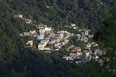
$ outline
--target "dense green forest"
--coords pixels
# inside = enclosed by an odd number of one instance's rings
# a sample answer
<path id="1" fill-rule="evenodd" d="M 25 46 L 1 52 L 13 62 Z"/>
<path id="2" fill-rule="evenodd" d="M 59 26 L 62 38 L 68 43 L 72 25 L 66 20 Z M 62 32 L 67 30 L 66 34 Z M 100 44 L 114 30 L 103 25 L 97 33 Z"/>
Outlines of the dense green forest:
<path id="1" fill-rule="evenodd" d="M 100 32 L 96 32 L 96 37 L 94 40 L 98 41 L 99 37 L 101 37 L 100 34 L 104 36 L 99 40 L 104 42 L 100 43 L 105 48 L 110 47 L 108 43 L 109 43 L 109 39 L 114 38 L 115 34 L 110 38 L 110 34 L 108 32 L 112 33 L 112 27 L 115 32 L 115 24 L 116 17 L 107 18 L 111 16 L 116 14 L 114 13 L 110 13 L 110 10 L 107 8 L 110 7 L 114 10 L 116 7 L 116 0 L 102 0 L 102 3 L 101 0 L 0 0 L 0 77 L 77 77 L 77 76 L 81 77 L 82 72 L 83 73 L 83 77 L 88 77 L 90 72 L 91 75 L 89 76 L 95 77 L 94 74 L 97 72 L 99 76 L 100 77 L 106 76 L 105 75 L 106 72 L 103 72 L 103 75 L 100 75 L 101 71 L 99 69 L 95 71 L 91 72 L 92 69 L 87 70 L 85 69 L 88 64 L 84 66 L 86 67 L 78 66 L 75 64 L 69 65 L 65 60 L 61 59 L 62 55 L 58 55 L 57 53 L 48 54 L 44 54 L 44 53 L 37 50 L 34 50 L 30 48 L 24 48 L 25 42 L 30 38 L 26 37 L 20 37 L 19 34 L 25 31 L 28 31 L 32 29 L 36 29 L 36 27 L 32 24 L 28 24 L 23 20 L 19 18 L 14 17 L 16 13 L 17 14 L 23 14 L 24 17 L 27 18 L 31 19 L 37 22 L 37 24 L 41 23 L 41 22 L 58 30 L 66 30 L 77 33 L 76 32 L 76 30 L 68 30 L 70 29 L 64 27 L 65 25 L 69 25 L 70 23 L 74 23 L 81 28 L 88 28 L 93 30 L 94 31 L 101 29 Z M 97 25 L 92 22 L 95 21 L 99 24 L 103 22 L 107 27 L 102 29 L 101 25 Z M 115 51 L 115 46 L 114 42 L 116 42 L 114 39 L 111 44 L 111 48 L 114 48 Z M 113 19 L 111 20 L 115 22 L 114 23 L 110 21 L 107 23 L 109 19 Z M 105 19 L 102 15 L 104 13 L 107 19 Z M 106 36 L 104 32 L 105 30 L 108 35 Z M 112 24 L 110 28 L 109 25 Z M 99 66 L 95 68 L 96 70 Z M 113 63 L 115 64 L 115 60 Z M 110 62 L 112 65 L 110 66 L 114 65 Z M 108 77 L 110 77 L 110 73 Z M 49 6 L 49 8 L 46 7 Z M 109 36 L 109 38 L 106 37 Z M 102 40 L 104 40 L 105 37 L 105 41 Z M 106 41 L 108 42 L 107 44 Z"/>

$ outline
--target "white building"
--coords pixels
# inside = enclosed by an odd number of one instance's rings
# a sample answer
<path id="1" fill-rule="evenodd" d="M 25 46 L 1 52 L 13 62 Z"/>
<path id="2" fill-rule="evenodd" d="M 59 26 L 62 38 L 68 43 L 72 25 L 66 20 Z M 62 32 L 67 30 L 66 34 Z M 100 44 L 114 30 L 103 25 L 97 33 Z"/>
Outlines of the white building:
<path id="1" fill-rule="evenodd" d="M 39 32 L 41 33 L 45 33 L 45 28 L 39 28 Z"/>
<path id="2" fill-rule="evenodd" d="M 30 36 L 31 35 L 30 32 L 24 32 L 23 35 L 26 36 Z"/>
<path id="3" fill-rule="evenodd" d="M 72 23 L 71 22 L 71 27 L 75 27 L 77 25 Z"/>
<path id="4" fill-rule="evenodd" d="M 45 31 L 51 31 L 51 27 L 45 27 Z"/>
<path id="5" fill-rule="evenodd" d="M 33 22 L 31 21 L 33 20 L 29 19 L 24 20 L 27 22 L 25 23 L 29 23 L 28 24 Z"/>
<path id="6" fill-rule="evenodd" d="M 23 18 L 23 15 L 22 14 L 19 14 L 15 15 L 15 17 Z"/>
<path id="7" fill-rule="evenodd" d="M 46 45 L 43 43 L 38 43 L 38 50 L 43 50 Z"/>
<path id="8" fill-rule="evenodd" d="M 91 43 L 89 43 L 86 45 L 89 49 L 91 47 Z"/>
<path id="9" fill-rule="evenodd" d="M 50 40 L 41 40 L 40 44 L 39 42 L 38 45 L 38 50 L 44 50 L 44 48 L 47 44 L 49 41 Z"/>
<path id="10" fill-rule="evenodd" d="M 31 48 L 33 45 L 33 40 L 28 40 L 30 41 L 27 41 L 26 45 L 30 45 Z"/>
<path id="11" fill-rule="evenodd" d="M 36 34 L 36 30 L 30 30 L 31 35 L 32 34 Z"/>
<path id="12" fill-rule="evenodd" d="M 85 35 L 88 35 L 89 31 L 87 29 L 85 32 Z"/>

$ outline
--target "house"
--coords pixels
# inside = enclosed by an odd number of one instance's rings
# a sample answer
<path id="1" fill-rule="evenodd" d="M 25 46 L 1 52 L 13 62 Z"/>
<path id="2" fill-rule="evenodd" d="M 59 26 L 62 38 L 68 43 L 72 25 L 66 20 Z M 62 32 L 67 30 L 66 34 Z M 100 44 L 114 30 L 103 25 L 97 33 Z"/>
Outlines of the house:
<path id="1" fill-rule="evenodd" d="M 84 39 L 84 42 L 88 42 L 88 38 L 86 36 Z"/>
<path id="2" fill-rule="evenodd" d="M 19 14 L 15 15 L 15 17 L 23 18 L 23 15 L 22 14 Z"/>
<path id="3" fill-rule="evenodd" d="M 85 35 L 88 35 L 89 31 L 87 29 L 85 32 Z"/>
<path id="4" fill-rule="evenodd" d="M 97 55 L 102 55 L 103 51 L 102 53 L 102 50 L 95 50 L 94 54 Z"/>
<path id="5" fill-rule="evenodd" d="M 18 35 L 23 36 L 23 34 L 21 33 Z"/>
<path id="6" fill-rule="evenodd" d="M 47 35 L 52 31 L 45 31 L 45 35 L 46 33 Z"/>
<path id="7" fill-rule="evenodd" d="M 67 39 L 63 42 L 65 42 L 65 44 L 69 42 L 69 40 Z"/>
<path id="8" fill-rule="evenodd" d="M 43 50 L 46 45 L 43 43 L 38 43 L 38 50 Z"/>
<path id="9" fill-rule="evenodd" d="M 32 23 L 32 20 L 30 19 L 25 19 L 26 23 L 29 23 L 27 24 Z"/>
<path id="10" fill-rule="evenodd" d="M 40 34 L 41 35 L 37 36 L 37 39 L 40 40 L 44 39 L 44 35 Z"/>
<path id="11" fill-rule="evenodd" d="M 90 29 L 86 29 L 90 32 L 92 30 Z"/>
<path id="12" fill-rule="evenodd" d="M 73 57 L 74 57 L 82 55 L 82 52 L 80 51 L 72 51 L 68 54 Z"/>
<path id="13" fill-rule="evenodd" d="M 57 47 L 62 44 L 58 42 L 56 42 L 55 44 L 54 42 L 54 47 Z"/>
<path id="14" fill-rule="evenodd" d="M 72 24 L 69 26 L 74 27 L 77 25 L 75 24 L 71 23 Z"/>
<path id="15" fill-rule="evenodd" d="M 50 40 L 49 36 L 48 38 L 45 38 L 45 40 Z"/>
<path id="16" fill-rule="evenodd" d="M 58 48 L 54 50 L 58 51 L 60 49 Z"/>
<path id="17" fill-rule="evenodd" d="M 68 61 L 68 63 L 73 63 L 74 61 L 74 59 L 73 58 L 69 58 Z"/>
<path id="18" fill-rule="evenodd" d="M 63 46 L 61 45 L 62 44 L 58 45 L 58 49 L 59 49 Z"/>
<path id="19" fill-rule="evenodd" d="M 27 41 L 26 45 L 30 45 L 31 48 L 33 45 L 33 40 L 28 40 L 30 41 Z"/>
<path id="20" fill-rule="evenodd" d="M 55 35 L 54 40 L 57 42 L 61 41 L 60 40 L 60 38 L 56 36 Z"/>
<path id="21" fill-rule="evenodd" d="M 50 38 L 49 44 L 54 44 L 55 42 L 54 38 Z"/>
<path id="22" fill-rule="evenodd" d="M 79 27 L 73 27 L 73 29 L 77 29 Z"/>
<path id="23" fill-rule="evenodd" d="M 46 31 L 51 31 L 51 27 L 47 27 L 46 25 L 45 30 Z"/>
<path id="24" fill-rule="evenodd" d="M 69 58 L 73 58 L 71 56 L 67 56 L 65 55 L 64 54 L 63 59 L 66 59 L 68 62 Z"/>
<path id="25" fill-rule="evenodd" d="M 97 44 L 92 45 L 95 47 L 99 45 Z"/>
<path id="26" fill-rule="evenodd" d="M 47 9 L 51 8 L 49 7 L 51 6 L 46 6 Z"/>
<path id="27" fill-rule="evenodd" d="M 33 37 L 37 37 L 38 35 L 39 34 L 34 34 Z"/>
<path id="28" fill-rule="evenodd" d="M 96 44 L 96 42 L 92 42 L 92 45 Z"/>
<path id="29" fill-rule="evenodd" d="M 101 67 L 102 66 L 103 66 L 104 61 L 102 59 L 98 60 L 98 61 Z"/>
<path id="30" fill-rule="evenodd" d="M 67 31 L 64 31 L 64 33 L 67 33 Z"/>
<path id="31" fill-rule="evenodd" d="M 85 47 L 84 46 L 84 50 L 87 50 L 91 48 Z"/>
<path id="32" fill-rule="evenodd" d="M 58 31 L 56 35 L 57 36 L 61 39 L 59 40 L 63 39 L 64 33 L 62 31 Z"/>
<path id="33" fill-rule="evenodd" d="M 71 36 L 74 36 L 74 33 L 71 33 Z"/>
<path id="34" fill-rule="evenodd" d="M 66 44 L 65 42 L 62 42 L 62 46 Z"/>
<path id="35" fill-rule="evenodd" d="M 39 28 L 39 32 L 41 33 L 45 33 L 45 28 Z"/>
<path id="36" fill-rule="evenodd" d="M 82 58 L 79 58 L 75 59 L 75 61 L 76 64 L 80 64 L 84 61 L 83 60 Z"/>
<path id="37" fill-rule="evenodd" d="M 68 34 L 64 34 L 64 40 L 68 39 L 70 37 L 70 33 L 66 33 Z"/>
<path id="38" fill-rule="evenodd" d="M 96 60 L 100 59 L 99 58 L 99 56 L 95 55 L 94 58 Z"/>
<path id="39" fill-rule="evenodd" d="M 36 34 L 36 30 L 30 30 L 31 35 L 32 34 Z"/>
<path id="40" fill-rule="evenodd" d="M 83 50 L 83 55 L 84 53 L 85 57 L 90 56 L 90 54 L 89 50 Z"/>
<path id="41" fill-rule="evenodd" d="M 86 45 L 89 49 L 91 47 L 91 43 L 89 43 Z"/>
<path id="42" fill-rule="evenodd" d="M 89 34 L 88 37 L 91 38 L 95 36 L 93 34 Z"/>
<path id="43" fill-rule="evenodd" d="M 30 32 L 25 32 L 24 31 L 23 36 L 30 36 L 31 35 Z"/>
<path id="44" fill-rule="evenodd" d="M 44 48 L 47 44 L 49 41 L 50 40 L 41 40 L 39 44 L 38 42 L 38 50 L 44 50 Z"/>
<path id="45" fill-rule="evenodd" d="M 100 2 L 101 5 L 103 5 L 103 2 Z"/>
<path id="46" fill-rule="evenodd" d="M 89 56 L 88 56 L 84 58 L 84 61 L 87 62 L 89 61 Z"/>
<path id="47" fill-rule="evenodd" d="M 85 35 L 85 33 L 83 32 L 80 33 L 83 35 Z"/>
<path id="48" fill-rule="evenodd" d="M 48 36 L 51 38 L 55 37 L 55 33 L 54 32 L 50 32 L 50 34 Z"/>
<path id="49" fill-rule="evenodd" d="M 74 50 L 79 51 L 81 51 L 81 48 L 79 47 L 75 47 Z"/>
<path id="50" fill-rule="evenodd" d="M 38 26 L 38 29 L 43 29 L 45 27 L 41 26 Z"/>
<path id="51" fill-rule="evenodd" d="M 38 27 L 37 23 L 35 26 Z"/>

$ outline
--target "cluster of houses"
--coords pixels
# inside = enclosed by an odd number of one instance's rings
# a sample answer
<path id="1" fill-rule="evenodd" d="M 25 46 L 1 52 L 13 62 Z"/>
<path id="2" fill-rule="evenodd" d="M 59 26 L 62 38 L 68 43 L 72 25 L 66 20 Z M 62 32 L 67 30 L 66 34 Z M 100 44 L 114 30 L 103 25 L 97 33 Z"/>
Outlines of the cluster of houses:
<path id="1" fill-rule="evenodd" d="M 45 53 L 52 53 L 53 51 L 57 51 L 63 46 L 69 42 L 69 39 L 68 38 L 72 36 L 78 37 L 77 41 L 80 40 L 85 42 L 86 44 L 87 42 L 86 47 L 83 47 L 83 51 L 80 47 L 77 47 L 73 45 L 68 46 L 66 49 L 66 51 L 69 51 L 71 52 L 69 54 L 68 56 L 64 55 L 63 58 L 67 60 L 70 63 L 74 63 L 74 62 L 78 64 L 82 64 L 88 62 L 92 59 L 93 59 L 99 63 L 101 65 L 103 64 L 103 60 L 99 59 L 99 56 L 103 54 L 103 51 L 101 50 L 97 50 L 91 51 L 91 46 L 98 46 L 98 44 L 96 42 L 88 43 L 88 39 L 93 37 L 93 34 L 89 33 L 92 31 L 88 29 L 89 30 L 84 30 L 84 31 L 81 29 L 77 30 L 81 33 L 80 34 L 76 34 L 68 32 L 69 31 L 63 31 L 65 30 L 57 31 L 57 32 L 53 29 L 55 28 L 47 27 L 49 26 L 42 24 L 44 23 L 39 23 L 41 24 L 37 25 L 38 29 L 38 31 L 34 30 L 29 30 L 31 31 L 21 33 L 20 36 L 32 36 L 38 38 L 36 39 L 41 41 L 39 42 L 37 48 L 38 46 L 38 50 L 45 51 Z M 15 15 L 15 17 L 19 17 L 25 20 L 27 22 L 25 23 L 30 23 L 33 21 L 29 20 L 31 19 L 23 18 L 23 15 L 21 14 L 17 14 L 19 15 Z M 33 47 L 33 40 L 30 40 L 26 42 L 26 46 Z M 79 28 L 75 25 L 77 24 L 70 23 L 72 24 L 70 26 L 66 26 L 64 27 L 69 27 L 75 29 Z M 70 51 L 70 50 L 70 49 L 74 49 L 73 50 Z"/>
<path id="2" fill-rule="evenodd" d="M 74 36 L 74 33 L 70 33 L 66 31 L 61 30 L 63 31 L 57 31 L 57 32 L 53 29 L 55 28 L 47 27 L 49 26 L 42 24 L 44 23 L 40 23 L 38 26 L 38 31 L 34 30 L 31 30 L 27 32 L 20 33 L 20 36 L 32 36 L 38 38 L 36 39 L 41 41 L 38 43 L 38 50 L 51 51 L 49 52 L 57 51 L 63 46 L 69 42 L 69 39 L 67 39 L 71 36 Z M 32 47 L 33 45 L 33 40 L 30 40 L 26 42 L 26 46 L 28 46 Z M 52 46 L 49 46 L 50 45 Z"/>
<path id="3" fill-rule="evenodd" d="M 27 25 L 28 24 L 32 23 L 32 20 L 27 18 L 23 18 L 23 15 L 22 14 L 18 14 L 14 16 L 17 17 L 18 17 L 26 21 Z"/>
<path id="4" fill-rule="evenodd" d="M 90 43 L 89 44 L 88 39 L 93 37 L 93 34 L 89 34 L 89 32 L 92 30 L 86 30 L 82 31 L 82 29 L 79 29 L 79 32 L 82 34 L 75 34 L 75 37 L 78 37 L 77 41 L 80 40 L 85 42 L 85 47 L 83 47 L 83 51 L 80 47 L 73 46 L 75 45 L 71 45 L 65 49 L 67 50 L 65 51 L 70 51 L 69 55 L 67 56 L 65 55 L 62 57 L 68 61 L 68 63 L 74 63 L 74 62 L 78 64 L 82 64 L 88 62 L 92 59 L 94 59 L 98 64 L 103 65 L 103 60 L 99 59 L 99 56 L 102 55 L 103 51 L 98 49 L 97 51 L 97 49 L 93 51 L 91 49 L 92 46 L 95 47 L 99 45 L 95 42 Z M 74 50 L 71 50 L 72 49 Z"/>
<path id="5" fill-rule="evenodd" d="M 27 32 L 20 33 L 20 36 L 30 36 L 37 37 L 38 36 L 38 32 L 37 34 L 36 30 L 31 30 Z"/>
<path id="6" fill-rule="evenodd" d="M 48 25 L 45 25 L 41 23 L 40 23 L 39 27 L 38 27 L 40 35 L 36 38 L 39 40 L 41 40 L 39 44 L 38 42 L 38 50 L 46 50 L 57 51 L 64 45 L 70 41 L 68 39 L 69 37 L 74 35 L 74 33 L 70 33 L 66 31 L 61 30 L 63 31 L 59 31 L 55 32 L 55 30 L 53 28 L 49 27 L 46 26 Z M 47 46 L 47 44 L 51 44 L 53 46 Z M 44 40 L 45 35 L 47 35 L 47 36 Z"/>
<path id="7" fill-rule="evenodd" d="M 93 33 L 89 33 L 92 31 L 90 30 L 89 29 L 84 31 L 81 29 L 77 30 L 82 34 L 75 34 L 75 36 L 79 38 L 77 39 L 85 42 L 88 42 L 88 39 L 93 37 L 94 36 Z"/>
<path id="8" fill-rule="evenodd" d="M 77 47 L 73 45 L 70 46 L 65 49 L 69 51 L 69 49 L 73 48 L 72 52 L 71 50 L 68 56 L 65 55 L 62 57 L 68 61 L 68 63 L 74 63 L 74 62 L 78 64 L 82 64 L 88 62 L 92 59 L 93 59 L 101 65 L 103 64 L 103 60 L 99 59 L 99 56 L 103 54 L 103 51 L 101 50 L 97 50 L 97 49 L 93 51 L 91 51 L 91 49 L 84 48 L 83 50 L 79 47 Z"/>
<path id="9" fill-rule="evenodd" d="M 64 26 L 67 27 L 70 29 L 78 29 L 78 25 L 77 27 L 76 24 L 72 23 L 69 25 Z"/>

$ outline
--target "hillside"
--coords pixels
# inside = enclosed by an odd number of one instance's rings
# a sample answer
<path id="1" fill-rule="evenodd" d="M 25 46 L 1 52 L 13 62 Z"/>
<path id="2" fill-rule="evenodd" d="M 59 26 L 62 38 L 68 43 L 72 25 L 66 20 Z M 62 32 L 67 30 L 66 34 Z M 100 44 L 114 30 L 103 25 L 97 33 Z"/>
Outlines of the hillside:
<path id="1" fill-rule="evenodd" d="M 0 0 L 0 77 L 10 77 L 8 76 L 15 77 L 24 77 L 22 76 L 29 77 L 76 77 L 76 76 L 75 72 L 70 71 L 69 67 L 73 69 L 75 68 L 79 68 L 76 64 L 71 64 L 73 65 L 68 64 L 65 60 L 59 58 L 63 56 L 56 53 L 51 54 L 45 54 L 42 52 L 37 51 L 39 50 L 34 50 L 30 48 L 24 48 L 25 42 L 31 38 L 23 37 L 25 38 L 20 37 L 19 34 L 25 31 L 28 31 L 32 29 L 36 29 L 36 27 L 32 24 L 27 24 L 24 20 L 15 17 L 15 14 L 23 14 L 24 17 L 27 18 L 31 19 L 36 22 L 36 24 L 42 23 L 46 24 L 51 27 L 55 28 L 56 31 L 61 30 L 67 30 L 71 32 L 76 32 L 76 30 L 71 30 L 63 26 L 68 25 L 71 23 L 75 23 L 80 28 L 93 29 L 91 30 L 95 31 L 100 28 L 100 26 L 96 26 L 93 22 L 94 20 L 100 23 L 102 22 L 103 18 L 100 13 L 103 13 L 111 16 L 107 7 L 108 6 L 114 9 L 116 1 L 114 0 L 103 0 L 102 3 L 98 1 L 101 1 L 99 0 L 72 0 L 24 0 Z M 82 73 L 82 69 L 80 69 Z"/>

